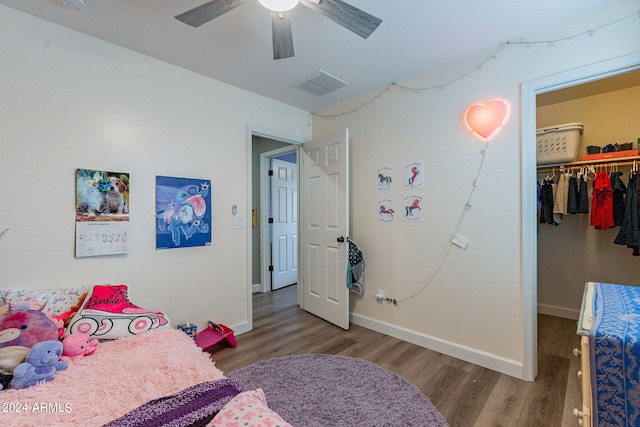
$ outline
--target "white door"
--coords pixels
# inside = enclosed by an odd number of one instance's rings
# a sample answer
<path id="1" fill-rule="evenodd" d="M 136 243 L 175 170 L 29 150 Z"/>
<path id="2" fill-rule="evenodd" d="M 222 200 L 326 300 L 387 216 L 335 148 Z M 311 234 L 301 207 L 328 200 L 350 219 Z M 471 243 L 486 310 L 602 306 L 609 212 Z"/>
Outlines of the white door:
<path id="1" fill-rule="evenodd" d="M 301 305 L 303 309 L 344 329 L 349 329 L 349 298 L 346 280 L 348 253 L 346 239 L 349 234 L 348 211 L 349 189 L 348 164 L 348 129 L 338 133 L 303 144 L 300 157 L 300 193 L 301 197 L 300 210 L 301 217 L 300 232 L 301 237 L 300 260 L 301 276 L 298 283 L 301 288 Z"/>
<path id="2" fill-rule="evenodd" d="M 271 178 L 271 217 L 273 221 L 271 229 L 272 251 L 272 291 L 297 282 L 298 262 L 298 238 L 297 229 L 298 225 L 297 174 L 297 164 L 277 159 L 272 159 L 271 168 L 273 172 Z"/>

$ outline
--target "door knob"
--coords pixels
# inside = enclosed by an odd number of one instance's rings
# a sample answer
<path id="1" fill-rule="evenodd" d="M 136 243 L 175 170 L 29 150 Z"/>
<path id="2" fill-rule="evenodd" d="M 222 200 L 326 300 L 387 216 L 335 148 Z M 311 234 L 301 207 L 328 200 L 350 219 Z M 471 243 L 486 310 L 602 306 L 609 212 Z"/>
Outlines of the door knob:
<path id="1" fill-rule="evenodd" d="M 337 242 L 339 243 L 343 243 L 345 240 L 343 236 L 341 236 L 337 238 Z"/>

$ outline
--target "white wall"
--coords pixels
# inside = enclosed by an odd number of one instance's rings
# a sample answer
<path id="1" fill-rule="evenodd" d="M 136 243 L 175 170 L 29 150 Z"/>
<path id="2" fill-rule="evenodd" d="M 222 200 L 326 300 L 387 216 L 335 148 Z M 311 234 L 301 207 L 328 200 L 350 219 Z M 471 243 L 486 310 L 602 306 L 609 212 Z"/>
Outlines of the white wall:
<path id="1" fill-rule="evenodd" d="M 635 17 L 568 41 L 531 46 L 506 45 L 477 71 L 469 72 L 493 54 L 487 52 L 400 83 L 408 87 L 423 88 L 441 85 L 458 77 L 462 78 L 444 88 L 414 92 L 393 88 L 369 104 L 376 92 L 325 110 L 320 114 L 339 116 L 332 118 L 313 117 L 314 138 L 348 126 L 350 130 L 352 169 L 351 235 L 365 253 L 367 294 L 352 301 L 354 322 L 394 335 L 515 376 L 523 376 L 523 297 L 522 218 L 520 89 L 522 83 L 593 63 L 640 51 L 640 28 Z M 451 246 L 449 242 L 470 193 L 481 161 L 482 141 L 467 132 L 463 124 L 464 112 L 473 104 L 486 102 L 496 98 L 504 99 L 510 106 L 510 115 L 505 127 L 490 140 L 481 178 L 459 232 L 471 242 L 466 250 L 453 247 L 442 269 L 418 296 L 399 306 L 376 304 L 375 290 L 384 290 L 388 297 L 401 299 L 419 290 L 435 274 Z M 424 223 L 410 223 L 399 220 L 393 223 L 380 223 L 377 218 L 377 200 L 393 196 L 400 211 L 403 191 L 400 185 L 403 165 L 416 160 L 424 161 L 427 184 L 420 193 L 424 201 Z M 532 36 L 531 40 L 552 40 L 581 33 L 616 20 L 639 9 L 640 1 L 630 1 L 596 15 Z M 376 190 L 375 171 L 381 166 L 393 166 L 396 188 L 390 193 Z M 356 112 L 339 115 L 360 107 Z"/>
<path id="2" fill-rule="evenodd" d="M 307 113 L 133 52 L 0 6 L 0 121 L 0 173 L 5 184 L 1 186 L 0 229 L 11 228 L 0 246 L 0 288 L 48 289 L 105 283 L 127 283 L 134 302 L 143 307 L 166 312 L 175 324 L 188 320 L 204 327 L 208 318 L 245 331 L 248 324 L 248 229 L 232 229 L 231 206 L 236 203 L 242 215 L 250 208 L 247 187 L 247 124 L 305 138 L 310 136 Z M 123 171 L 131 174 L 131 238 L 129 255 L 74 259 L 75 168 Z M 211 247 L 155 251 L 155 175 L 208 179 L 212 180 L 213 231 Z"/>

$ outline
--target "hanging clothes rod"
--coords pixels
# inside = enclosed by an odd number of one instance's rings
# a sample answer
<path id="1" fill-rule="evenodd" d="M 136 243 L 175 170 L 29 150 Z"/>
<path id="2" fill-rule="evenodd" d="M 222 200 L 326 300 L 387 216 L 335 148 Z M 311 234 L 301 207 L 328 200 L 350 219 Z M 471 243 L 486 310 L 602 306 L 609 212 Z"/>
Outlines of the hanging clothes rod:
<path id="1" fill-rule="evenodd" d="M 602 160 L 594 161 L 574 162 L 568 165 L 561 164 L 553 165 L 545 165 L 537 168 L 537 173 L 543 173 L 554 172 L 562 170 L 566 171 L 579 170 L 587 166 L 600 166 L 605 167 L 609 165 L 618 167 L 631 166 L 640 160 L 640 156 L 625 158 L 625 160 L 606 159 Z"/>

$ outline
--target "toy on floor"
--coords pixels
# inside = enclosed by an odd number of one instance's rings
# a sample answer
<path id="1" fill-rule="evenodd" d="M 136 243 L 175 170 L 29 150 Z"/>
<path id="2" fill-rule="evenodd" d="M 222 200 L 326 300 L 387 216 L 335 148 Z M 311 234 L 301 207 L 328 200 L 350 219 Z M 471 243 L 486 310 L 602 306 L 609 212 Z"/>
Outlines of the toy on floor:
<path id="1" fill-rule="evenodd" d="M 181 330 L 190 337 L 195 340 L 197 332 L 197 326 L 188 322 L 185 324 L 180 324 L 176 327 Z"/>
<path id="2" fill-rule="evenodd" d="M 198 346 L 203 349 L 208 349 L 218 342 L 223 341 L 233 348 L 235 348 L 237 344 L 234 332 L 232 329 L 222 324 L 217 324 L 211 321 L 208 322 L 208 327 L 196 334 L 195 341 Z"/>
<path id="3" fill-rule="evenodd" d="M 38 310 L 27 310 L 21 311 L 11 311 L 0 323 L 0 348 L 12 346 L 19 346 L 30 347 L 39 342 L 51 340 L 56 340 L 58 337 L 58 329 L 50 317 L 43 312 Z"/>
<path id="4" fill-rule="evenodd" d="M 10 383 L 10 387 L 18 389 L 26 388 L 42 382 L 48 382 L 53 380 L 55 373 L 68 367 L 68 362 L 59 360 L 63 350 L 63 346 L 61 342 L 56 340 L 50 340 L 37 343 L 27 353 L 25 361 L 15 368 L 13 374 L 14 376 Z"/>
<path id="5" fill-rule="evenodd" d="M 63 339 L 62 343 L 63 347 L 63 351 L 60 360 L 65 361 L 77 360 L 92 354 L 96 351 L 99 341 L 96 339 L 92 339 L 88 334 L 82 333 L 73 333 Z"/>

